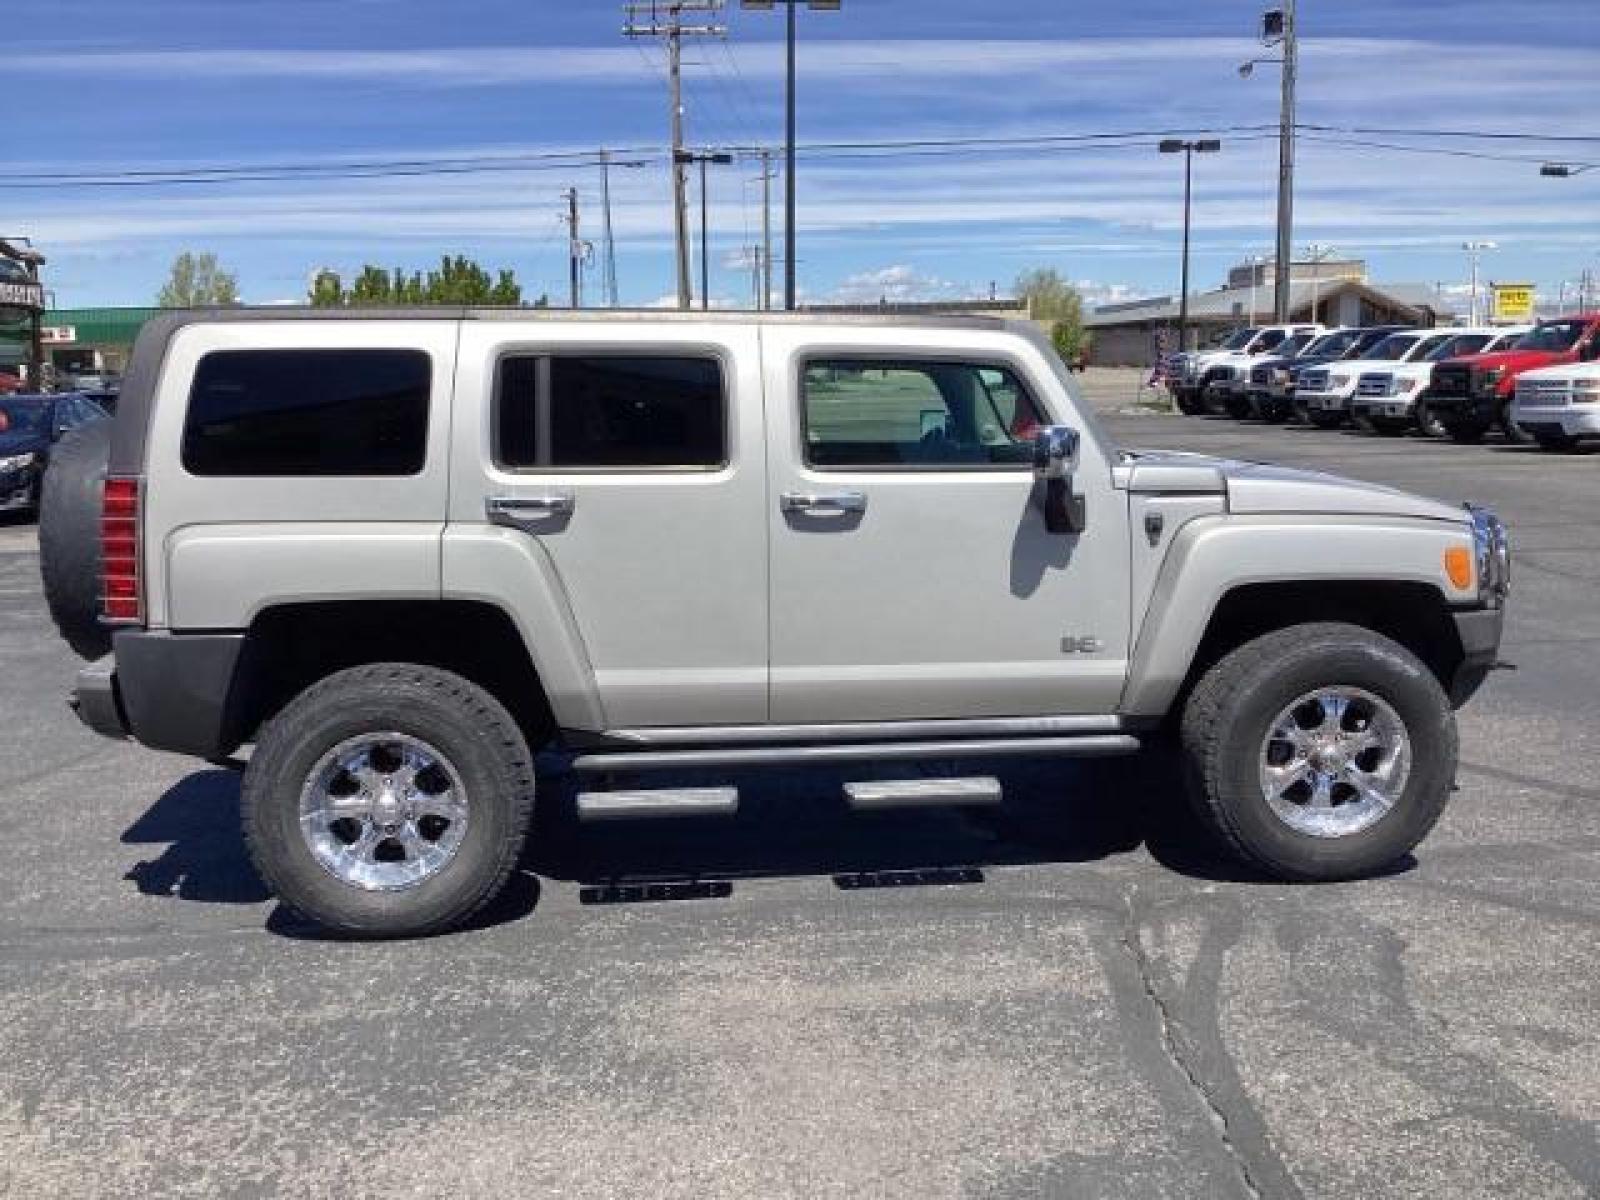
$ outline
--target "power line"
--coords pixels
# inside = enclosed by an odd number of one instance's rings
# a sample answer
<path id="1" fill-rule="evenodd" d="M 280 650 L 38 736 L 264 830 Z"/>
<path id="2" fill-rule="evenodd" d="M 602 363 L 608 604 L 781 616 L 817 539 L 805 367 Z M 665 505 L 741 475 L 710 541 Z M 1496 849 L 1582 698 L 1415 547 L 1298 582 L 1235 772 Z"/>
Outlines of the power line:
<path id="1" fill-rule="evenodd" d="M 1479 131 L 1469 130 L 1350 126 L 1339 126 L 1299 123 L 1296 128 L 1304 131 L 1383 136 L 1400 136 L 1424 138 L 1444 138 L 1566 143 L 1587 143 L 1600 144 L 1600 136 L 1594 135 L 1551 134 L 1514 131 Z"/>
<path id="2" fill-rule="evenodd" d="M 284 162 L 251 166 L 210 166 L 17 174 L 0 179 L 0 190 L 39 190 L 49 188 L 131 188 L 277 182 L 302 182 L 534 172 L 598 166 L 600 150 L 424 158 L 302 163 Z M 1221 134 L 1237 141 L 1263 140 L 1276 134 L 1273 125 L 1229 125 L 1221 126 L 1053 134 L 807 142 L 796 148 L 803 157 L 841 160 L 933 157 L 992 152 L 1142 149 L 1151 138 Z M 1542 156 L 1505 154 L 1448 146 L 1427 146 L 1360 136 L 1356 128 L 1301 124 L 1305 140 L 1347 147 L 1517 163 L 1540 164 Z M 1451 130 L 1393 130 L 1389 137 L 1481 138 L 1495 140 L 1600 142 L 1589 138 Z M 670 160 L 669 150 L 658 146 L 632 146 L 610 150 L 612 166 L 643 166 Z M 754 144 L 730 147 L 735 153 L 756 158 L 770 146 Z"/>

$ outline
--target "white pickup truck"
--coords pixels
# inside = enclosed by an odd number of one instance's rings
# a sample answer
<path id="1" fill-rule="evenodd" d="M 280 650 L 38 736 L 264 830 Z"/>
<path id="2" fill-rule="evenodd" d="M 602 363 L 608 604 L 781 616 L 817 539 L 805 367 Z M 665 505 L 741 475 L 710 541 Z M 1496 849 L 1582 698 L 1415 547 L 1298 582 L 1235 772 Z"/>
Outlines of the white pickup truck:
<path id="1" fill-rule="evenodd" d="M 1352 418 L 1358 426 L 1382 434 L 1395 434 L 1420 425 L 1429 436 L 1442 436 L 1442 430 L 1427 412 L 1425 399 L 1436 362 L 1492 352 L 1507 346 L 1529 330 L 1531 326 L 1501 327 L 1454 328 L 1451 332 L 1455 335 L 1422 354 L 1380 370 L 1366 371 L 1359 376 L 1350 407 Z"/>
<path id="2" fill-rule="evenodd" d="M 1249 365 L 1264 355 L 1274 352 L 1286 341 L 1300 333 L 1322 331 L 1321 325 L 1274 325 L 1238 330 L 1216 348 L 1189 354 L 1184 360 L 1184 372 L 1171 383 L 1176 405 L 1185 415 L 1197 415 L 1209 411 L 1222 411 L 1225 405 L 1223 387 L 1231 392 L 1237 382 L 1241 394 L 1247 394 Z"/>
<path id="3" fill-rule="evenodd" d="M 1347 422 L 1351 414 L 1351 404 L 1361 377 L 1370 372 L 1391 369 L 1395 364 L 1420 361 L 1430 352 L 1448 341 L 1453 333 L 1448 330 L 1415 330 L 1394 333 L 1373 347 L 1364 359 L 1338 362 L 1305 370 L 1298 378 L 1295 400 L 1296 407 L 1310 424 L 1323 429 L 1335 428 Z"/>
<path id="4" fill-rule="evenodd" d="M 1526 371 L 1517 377 L 1512 416 L 1518 426 L 1533 436 L 1541 448 L 1554 451 L 1573 449 L 1582 440 L 1600 438 L 1600 363 L 1580 362 Z"/>

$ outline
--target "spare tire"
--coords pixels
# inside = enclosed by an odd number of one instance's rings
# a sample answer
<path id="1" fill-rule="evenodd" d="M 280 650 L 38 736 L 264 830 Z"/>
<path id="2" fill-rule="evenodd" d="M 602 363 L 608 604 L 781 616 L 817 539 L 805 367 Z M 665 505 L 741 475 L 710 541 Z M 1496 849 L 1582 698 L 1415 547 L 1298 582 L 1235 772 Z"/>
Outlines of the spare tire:
<path id="1" fill-rule="evenodd" d="M 63 638 L 83 659 L 97 659 L 111 652 L 111 633 L 100 621 L 101 525 L 104 480 L 107 472 L 112 420 L 95 420 L 67 434 L 53 448 L 43 482 L 38 531 L 43 588 L 50 614 Z"/>

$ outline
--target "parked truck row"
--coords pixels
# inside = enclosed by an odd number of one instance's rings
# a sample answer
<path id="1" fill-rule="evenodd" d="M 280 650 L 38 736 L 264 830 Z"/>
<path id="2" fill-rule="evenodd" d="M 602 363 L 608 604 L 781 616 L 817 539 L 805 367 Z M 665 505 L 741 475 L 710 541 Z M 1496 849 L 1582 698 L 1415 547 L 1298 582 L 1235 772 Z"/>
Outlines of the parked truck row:
<path id="1" fill-rule="evenodd" d="M 1215 349 L 1171 356 L 1163 365 L 1163 374 L 1177 409 L 1186 414 L 1218 413 L 1276 423 L 1295 420 L 1326 430 L 1352 424 L 1371 433 L 1394 435 L 1412 432 L 1474 444 L 1494 430 L 1513 443 L 1535 444 L 1552 451 L 1572 449 L 1585 439 L 1600 439 L 1600 313 L 1564 316 L 1524 326 L 1417 328 L 1390 326 L 1330 329 L 1317 325 L 1276 325 L 1238 330 Z"/>

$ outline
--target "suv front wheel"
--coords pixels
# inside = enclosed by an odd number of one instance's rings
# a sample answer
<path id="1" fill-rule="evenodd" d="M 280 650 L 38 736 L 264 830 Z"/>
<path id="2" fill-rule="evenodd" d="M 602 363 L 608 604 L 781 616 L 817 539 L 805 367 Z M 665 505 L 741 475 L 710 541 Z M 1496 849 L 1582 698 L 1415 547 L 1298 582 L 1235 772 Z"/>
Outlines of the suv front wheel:
<path id="1" fill-rule="evenodd" d="M 442 670 L 412 664 L 388 663 L 358 667 L 329 676 L 299 694 L 264 728 L 245 773 L 241 801 L 245 836 L 255 867 L 284 904 L 334 933 L 363 937 L 402 937 L 439 932 L 465 922 L 499 893 L 516 863 L 531 819 L 534 790 L 532 758 L 518 725 L 494 697 L 466 679 Z"/>
<path id="2" fill-rule="evenodd" d="M 1395 863 L 1421 841 L 1443 812 L 1456 766 L 1457 736 L 1452 708 L 1433 673 L 1404 647 L 1373 631 L 1350 624 L 1306 624 L 1267 634 L 1236 649 L 1211 668 L 1190 694 L 1182 719 L 1182 746 L 1189 793 L 1202 819 L 1239 858 L 1279 879 L 1306 881 L 1340 880 L 1371 874 Z"/>

